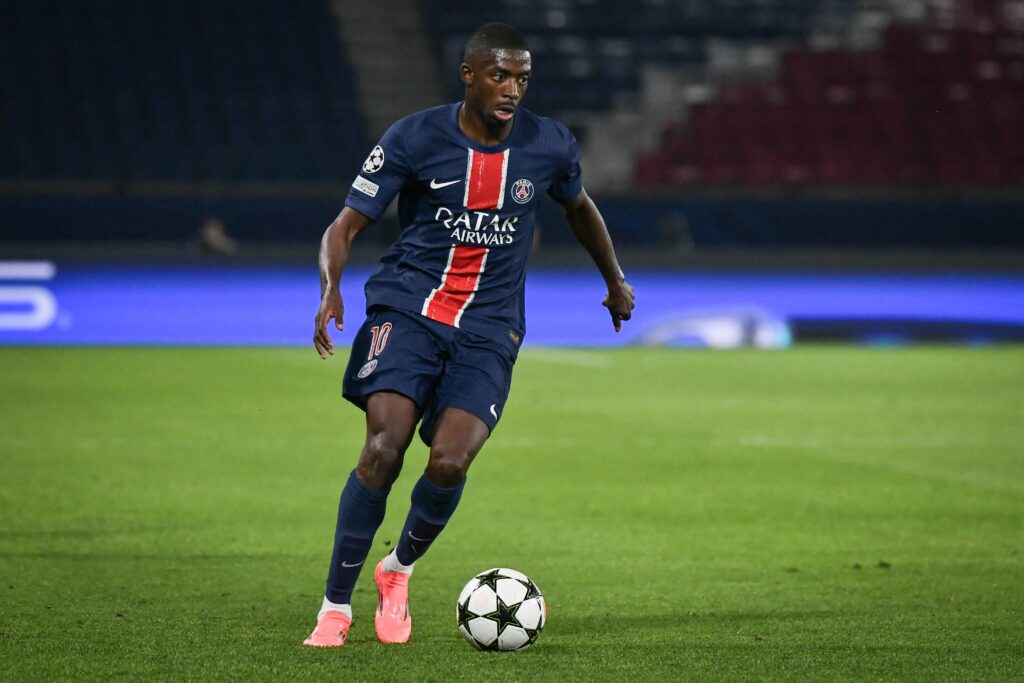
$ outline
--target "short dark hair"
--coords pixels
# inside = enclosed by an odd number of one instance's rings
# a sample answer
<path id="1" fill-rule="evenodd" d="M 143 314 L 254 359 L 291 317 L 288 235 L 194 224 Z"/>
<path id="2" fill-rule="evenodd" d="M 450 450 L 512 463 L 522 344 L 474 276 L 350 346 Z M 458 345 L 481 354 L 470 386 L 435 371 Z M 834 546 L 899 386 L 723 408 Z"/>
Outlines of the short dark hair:
<path id="1" fill-rule="evenodd" d="M 468 63 L 471 58 L 483 55 L 488 55 L 497 49 L 529 51 L 529 46 L 520 32 L 509 24 L 495 22 L 482 25 L 475 30 L 466 41 L 463 60 Z"/>

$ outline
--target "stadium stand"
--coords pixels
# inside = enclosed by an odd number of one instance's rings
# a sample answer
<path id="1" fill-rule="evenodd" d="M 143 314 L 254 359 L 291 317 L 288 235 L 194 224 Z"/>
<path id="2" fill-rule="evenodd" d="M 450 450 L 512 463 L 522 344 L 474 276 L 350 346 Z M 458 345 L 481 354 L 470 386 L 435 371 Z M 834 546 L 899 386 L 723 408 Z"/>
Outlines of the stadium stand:
<path id="1" fill-rule="evenodd" d="M 450 99 L 461 96 L 455 70 L 466 34 L 485 20 L 505 20 L 523 29 L 537 54 L 538 76 L 530 92 L 529 108 L 567 121 L 583 143 L 593 187 L 708 185 L 820 185 L 999 186 L 1024 184 L 1024 39 L 1023 3 L 1016 0 L 925 0 L 903 3 L 880 0 L 661 0 L 498 0 L 485 6 L 421 0 Z M 345 2 L 254 0 L 132 2 L 128 0 L 9 0 L 0 7 L 0 20 L 10 29 L 0 54 L 14 68 L 0 69 L 0 179 L 221 182 L 337 180 L 348 176 L 383 123 L 368 124 L 337 25 Z"/>
<path id="2" fill-rule="evenodd" d="M 213 216 L 243 241 L 315 240 L 334 214 L 374 138 L 399 116 L 442 99 L 461 98 L 457 69 L 466 35 L 481 22 L 503 20 L 522 28 L 535 52 L 535 74 L 525 106 L 568 123 L 582 144 L 586 184 L 624 243 L 641 249 L 659 245 L 680 253 L 705 247 L 826 248 L 1020 245 L 1024 141 L 1024 0 L 508 0 L 479 3 L 409 0 L 373 4 L 352 0 L 8 0 L 0 4 L 5 36 L 0 48 L 0 243 L 55 240 L 182 241 Z M 540 219 L 546 227 L 564 224 L 559 208 L 544 203 Z M 546 247 L 570 243 L 572 235 L 553 227 L 543 233 Z M 399 228 L 392 217 L 388 228 L 374 233 L 382 241 Z M 981 192 L 948 191 L 973 185 Z"/>
<path id="3" fill-rule="evenodd" d="M 629 97 L 636 93 L 645 66 L 664 65 L 680 69 L 704 64 L 706 41 L 715 37 L 747 41 L 770 41 L 804 37 L 810 21 L 824 0 L 752 1 L 724 2 L 720 0 L 643 0 L 627 3 L 610 0 L 504 0 L 479 6 L 468 4 L 456 8 L 444 0 L 425 0 L 434 35 L 442 37 L 439 47 L 442 63 L 449 67 L 459 64 L 464 39 L 474 27 L 487 21 L 505 21 L 521 29 L 536 54 L 542 76 L 530 90 L 530 107 L 546 115 L 564 117 L 567 111 L 608 109 L 619 98 Z M 459 95 L 459 83 L 453 76 L 449 81 L 452 98 Z"/>
<path id="4" fill-rule="evenodd" d="M 658 150 L 637 157 L 636 181 L 648 185 L 698 184 L 890 186 L 1011 186 L 1024 184 L 1024 137 L 1019 133 L 1024 120 L 1024 22 L 1010 13 L 1011 2 L 950 3 L 962 11 L 947 16 L 935 11 L 927 23 L 890 26 L 879 49 L 790 50 L 784 56 L 781 78 L 758 82 L 720 83 L 713 101 L 693 106 L 684 118 L 664 131 Z"/>
<path id="5" fill-rule="evenodd" d="M 367 141 L 336 25 L 325 3 L 282 0 L 191 0 L 148 2 L 125 0 L 6 0 L 0 7 L 6 38 L 0 42 L 0 58 L 7 67 L 0 69 L 0 146 L 0 180 L 256 181 L 296 181 L 347 178 L 365 155 Z"/>
<path id="6" fill-rule="evenodd" d="M 628 4 L 606 0 L 500 0 L 485 7 L 454 7 L 441 0 L 425 0 L 444 65 L 458 64 L 464 36 L 481 21 L 500 20 L 518 25 L 528 36 L 540 69 L 527 106 L 570 123 L 594 160 L 590 181 L 607 189 L 632 185 L 667 186 L 686 184 L 864 186 L 1000 186 L 1024 184 L 1024 138 L 1018 131 L 1024 120 L 1024 4 L 1016 0 L 965 0 L 898 2 L 878 0 L 648 0 Z M 451 97 L 458 95 L 458 81 L 450 78 Z"/>
<path id="7" fill-rule="evenodd" d="M 634 161 L 638 152 L 649 150 L 658 143 L 657 135 L 666 124 L 678 119 L 689 95 L 704 88 L 721 55 L 738 48 L 755 57 L 791 45 L 805 44 L 811 31 L 826 18 L 834 24 L 846 24 L 859 3 L 853 0 L 643 0 L 627 3 L 604 0 L 502 0 L 484 5 L 455 6 L 443 0 L 425 0 L 434 35 L 439 37 L 439 60 L 453 75 L 448 81 L 452 98 L 457 96 L 459 85 L 453 68 L 461 59 L 461 45 L 468 32 L 479 23 L 498 20 L 514 24 L 524 32 L 534 52 L 536 76 L 526 105 L 540 114 L 554 116 L 568 124 L 584 147 L 589 188 L 617 192 L 634 184 Z"/>

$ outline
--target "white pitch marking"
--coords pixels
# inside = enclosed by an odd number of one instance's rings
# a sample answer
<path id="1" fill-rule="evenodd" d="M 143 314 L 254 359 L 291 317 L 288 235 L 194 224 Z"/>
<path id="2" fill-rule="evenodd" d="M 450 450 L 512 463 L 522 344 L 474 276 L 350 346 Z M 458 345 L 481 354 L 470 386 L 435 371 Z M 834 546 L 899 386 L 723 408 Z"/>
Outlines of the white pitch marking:
<path id="1" fill-rule="evenodd" d="M 907 437 L 897 438 L 852 436 L 787 438 L 762 435 L 740 435 L 734 439 L 718 439 L 720 445 L 737 444 L 747 447 L 777 449 L 794 449 L 821 459 L 853 466 L 880 470 L 927 480 L 970 485 L 978 488 L 1003 492 L 1024 493 L 1024 486 L 1002 477 L 994 478 L 981 471 L 954 471 L 939 465 L 920 463 L 911 463 L 890 459 L 882 461 L 870 459 L 870 449 L 881 448 L 891 448 L 911 450 L 932 450 L 942 448 L 970 446 L 985 442 L 973 439 L 957 439 L 945 437 Z M 841 453 L 852 449 L 859 452 L 847 455 Z"/>
<path id="2" fill-rule="evenodd" d="M 613 361 L 607 355 L 590 351 L 552 348 L 531 348 L 524 351 L 524 355 L 527 359 L 582 367 L 599 368 L 612 367 Z"/>

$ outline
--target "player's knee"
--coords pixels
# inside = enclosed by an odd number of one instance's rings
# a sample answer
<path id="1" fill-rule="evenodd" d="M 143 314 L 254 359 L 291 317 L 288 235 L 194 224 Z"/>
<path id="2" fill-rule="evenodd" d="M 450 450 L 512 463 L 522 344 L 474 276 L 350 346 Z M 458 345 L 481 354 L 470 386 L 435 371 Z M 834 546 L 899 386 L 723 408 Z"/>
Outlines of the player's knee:
<path id="1" fill-rule="evenodd" d="M 388 487 L 394 482 L 400 472 L 405 450 L 391 440 L 386 433 L 370 434 L 364 446 L 357 468 L 357 475 L 368 487 L 380 490 Z"/>
<path id="2" fill-rule="evenodd" d="M 474 454 L 463 448 L 440 446 L 435 445 L 431 450 L 427 470 L 428 478 L 434 483 L 443 487 L 451 487 L 458 486 L 465 478 L 470 465 L 473 459 Z"/>

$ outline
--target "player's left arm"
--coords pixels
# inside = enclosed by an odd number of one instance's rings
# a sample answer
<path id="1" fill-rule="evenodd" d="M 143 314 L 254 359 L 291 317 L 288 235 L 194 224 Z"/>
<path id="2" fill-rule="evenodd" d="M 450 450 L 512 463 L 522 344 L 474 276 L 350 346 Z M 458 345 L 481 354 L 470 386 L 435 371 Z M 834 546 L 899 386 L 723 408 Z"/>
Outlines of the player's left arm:
<path id="1" fill-rule="evenodd" d="M 593 201 L 587 194 L 585 190 L 581 190 L 577 196 L 564 205 L 566 217 L 576 238 L 591 256 L 605 280 L 608 290 L 605 298 L 602 304 L 608 308 L 616 332 L 620 332 L 622 320 L 630 320 L 635 303 L 633 287 L 627 282 L 617 260 L 611 238 L 603 218 Z"/>

